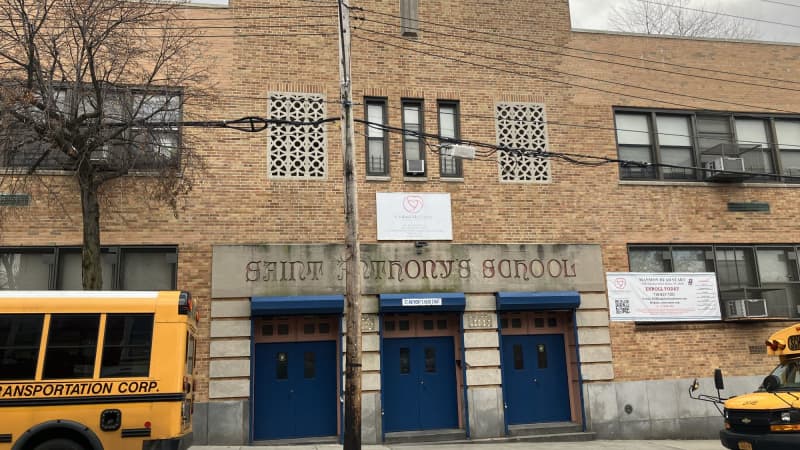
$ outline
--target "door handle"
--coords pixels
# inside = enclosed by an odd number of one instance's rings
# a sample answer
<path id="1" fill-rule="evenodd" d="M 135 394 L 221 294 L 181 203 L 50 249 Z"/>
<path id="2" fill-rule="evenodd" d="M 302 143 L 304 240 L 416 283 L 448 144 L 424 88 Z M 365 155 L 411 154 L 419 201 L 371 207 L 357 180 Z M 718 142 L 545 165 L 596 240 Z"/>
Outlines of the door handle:
<path id="1" fill-rule="evenodd" d="M 533 382 L 538 384 L 538 380 L 535 378 L 533 378 Z"/>

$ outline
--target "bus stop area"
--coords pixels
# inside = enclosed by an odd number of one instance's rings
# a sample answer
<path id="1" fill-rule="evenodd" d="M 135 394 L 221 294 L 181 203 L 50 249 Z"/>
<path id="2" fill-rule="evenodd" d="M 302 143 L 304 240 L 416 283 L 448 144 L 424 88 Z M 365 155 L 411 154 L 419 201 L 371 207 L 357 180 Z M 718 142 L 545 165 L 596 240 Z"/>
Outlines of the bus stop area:
<path id="1" fill-rule="evenodd" d="M 426 444 L 412 443 L 381 445 L 362 445 L 363 450 L 405 450 L 409 449 L 432 450 L 455 450 L 467 448 L 471 450 L 582 450 L 590 449 L 606 450 L 719 450 L 723 448 L 718 440 L 595 440 L 591 441 L 571 442 L 481 442 L 466 441 L 457 443 L 432 443 Z M 310 444 L 308 445 L 269 445 L 247 446 L 193 446 L 188 450 L 277 450 L 281 449 L 302 450 L 341 450 L 343 446 L 334 444 Z"/>

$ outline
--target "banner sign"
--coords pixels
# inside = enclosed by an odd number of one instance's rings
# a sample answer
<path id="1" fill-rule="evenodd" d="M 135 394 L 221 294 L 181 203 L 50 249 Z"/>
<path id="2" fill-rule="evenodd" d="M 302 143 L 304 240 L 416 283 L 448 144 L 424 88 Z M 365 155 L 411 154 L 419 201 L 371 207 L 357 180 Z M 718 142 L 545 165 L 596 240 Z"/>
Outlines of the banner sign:
<path id="1" fill-rule="evenodd" d="M 449 193 L 376 193 L 377 235 L 378 240 L 452 240 L 451 198 Z"/>
<path id="2" fill-rule="evenodd" d="M 611 321 L 721 321 L 721 314 L 715 273 L 648 273 L 608 272 L 606 276 Z"/>

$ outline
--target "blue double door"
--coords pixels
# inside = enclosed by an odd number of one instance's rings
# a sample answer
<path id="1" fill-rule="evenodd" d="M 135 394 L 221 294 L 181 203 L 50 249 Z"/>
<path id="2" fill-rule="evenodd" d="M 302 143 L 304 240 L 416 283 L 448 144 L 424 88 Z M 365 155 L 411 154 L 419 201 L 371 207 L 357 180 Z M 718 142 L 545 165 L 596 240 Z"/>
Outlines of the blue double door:
<path id="1" fill-rule="evenodd" d="M 384 410 L 383 427 L 386 432 L 458 428 L 457 391 L 454 351 L 454 342 L 452 337 L 425 337 L 423 338 L 395 338 L 385 339 L 383 343 L 383 393 Z"/>
<path id="2" fill-rule="evenodd" d="M 337 409 L 338 401 L 336 377 L 336 341 L 320 341 L 319 342 L 261 343 L 255 345 L 253 428 L 253 441 L 263 440 L 337 435 Z"/>
<path id="3" fill-rule="evenodd" d="M 509 424 L 523 424 L 543 422 L 570 421 L 571 417 L 564 337 L 560 334 L 544 334 L 540 335 L 503 335 L 503 365 L 502 369 L 507 420 Z"/>

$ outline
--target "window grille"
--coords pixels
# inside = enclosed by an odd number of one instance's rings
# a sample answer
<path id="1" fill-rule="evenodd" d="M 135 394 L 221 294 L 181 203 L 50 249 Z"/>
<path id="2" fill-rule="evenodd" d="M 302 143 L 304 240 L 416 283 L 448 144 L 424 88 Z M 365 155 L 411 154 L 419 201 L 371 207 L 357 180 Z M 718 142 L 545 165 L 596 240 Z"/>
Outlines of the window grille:
<path id="1" fill-rule="evenodd" d="M 498 146 L 510 149 L 528 151 L 547 151 L 547 139 L 545 123 L 545 113 L 543 105 L 531 103 L 497 103 L 496 108 L 496 129 Z M 508 182 L 546 183 L 551 181 L 550 161 L 546 158 L 531 156 L 525 156 L 513 151 L 499 151 L 498 156 L 500 180 Z"/>
<path id="2" fill-rule="evenodd" d="M 327 169 L 325 126 L 295 125 L 271 125 L 269 133 L 268 156 L 270 178 L 325 179 Z M 301 122 L 310 122 L 324 119 L 326 114 L 323 95 L 295 93 L 270 93 L 269 118 Z"/>

